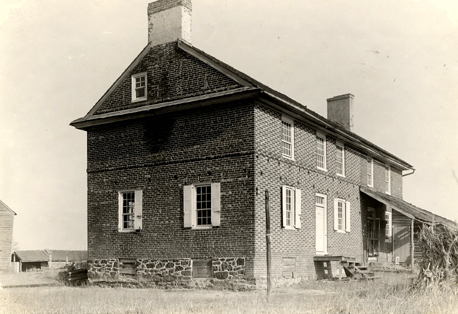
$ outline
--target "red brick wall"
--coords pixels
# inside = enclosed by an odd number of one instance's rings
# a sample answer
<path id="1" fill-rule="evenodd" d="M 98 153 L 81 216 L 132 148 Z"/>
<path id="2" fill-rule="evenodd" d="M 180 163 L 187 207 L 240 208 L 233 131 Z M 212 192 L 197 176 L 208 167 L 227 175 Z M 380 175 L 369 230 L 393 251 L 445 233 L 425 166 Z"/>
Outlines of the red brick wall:
<path id="1" fill-rule="evenodd" d="M 194 57 L 189 55 L 178 48 L 176 42 L 153 46 L 139 63 L 127 75 L 127 76 L 97 110 L 95 114 L 100 114 L 120 110 L 134 108 L 156 103 L 196 96 L 221 91 L 228 90 L 240 87 L 240 85 L 231 79 L 200 61 Z M 147 100 L 131 103 L 131 75 L 142 72 L 147 72 Z"/>
<path id="2" fill-rule="evenodd" d="M 391 194 L 396 197 L 401 198 L 403 198 L 402 177 L 402 172 L 399 170 L 392 167 L 391 168 Z"/>
<path id="3" fill-rule="evenodd" d="M 382 163 L 377 160 L 373 159 L 374 169 L 374 188 L 379 191 L 385 193 L 387 188 L 387 185 L 385 179 L 385 164 Z"/>
<path id="4" fill-rule="evenodd" d="M 249 103 L 234 103 L 187 111 L 93 129 L 88 132 L 88 259 L 129 258 L 146 258 L 150 259 L 179 258 L 246 257 L 248 276 L 252 270 L 252 258 L 254 254 L 254 215 L 253 126 L 253 105 Z M 200 182 L 221 182 L 221 226 L 206 230 L 192 230 L 183 228 L 183 186 Z M 140 233 L 118 233 L 118 190 L 143 189 L 143 228 Z"/>
<path id="5" fill-rule="evenodd" d="M 258 103 L 255 109 L 255 145 L 256 149 L 255 168 L 256 175 L 255 184 L 258 191 L 255 203 L 256 231 L 255 248 L 256 252 L 255 261 L 255 276 L 265 276 L 266 272 L 265 251 L 265 204 L 264 192 L 267 188 L 270 193 L 270 203 L 271 215 L 273 276 L 280 277 L 281 261 L 282 257 L 295 257 L 297 276 L 313 278 L 315 274 L 315 267 L 312 259 L 316 252 L 315 241 L 315 193 L 327 194 L 327 212 L 328 254 L 333 255 L 347 255 L 362 259 L 362 237 L 359 194 L 360 158 L 356 151 L 348 147 L 346 153 L 346 178 L 340 178 L 335 175 L 336 170 L 335 161 L 335 139 L 327 137 L 327 172 L 316 170 L 315 151 L 315 130 L 295 120 L 295 162 L 281 157 L 281 114 Z M 302 190 L 302 228 L 297 230 L 288 230 L 281 227 L 281 185 L 289 185 Z M 350 233 L 336 233 L 333 229 L 334 216 L 333 211 L 333 200 L 338 197 L 351 202 L 351 219 L 352 229 Z"/>

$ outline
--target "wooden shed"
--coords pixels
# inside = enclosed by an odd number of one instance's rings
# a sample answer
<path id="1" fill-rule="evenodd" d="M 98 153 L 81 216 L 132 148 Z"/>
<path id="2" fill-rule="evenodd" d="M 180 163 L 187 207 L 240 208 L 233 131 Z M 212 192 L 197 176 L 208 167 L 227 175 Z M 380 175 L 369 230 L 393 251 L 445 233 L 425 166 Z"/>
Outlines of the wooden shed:
<path id="1" fill-rule="evenodd" d="M 16 213 L 8 207 L 5 203 L 0 200 L 0 270 L 9 270 L 11 266 L 12 239 L 13 233 L 13 229 L 14 217 Z"/>
<path id="2" fill-rule="evenodd" d="M 381 214 L 380 216 L 385 217 L 379 222 L 381 223 L 380 234 L 377 238 L 382 239 L 384 244 L 384 250 L 392 263 L 398 264 L 411 265 L 418 262 L 422 258 L 422 254 L 419 244 L 419 231 L 425 226 L 429 226 L 433 224 L 439 229 L 443 226 L 453 229 L 458 229 L 457 223 L 411 204 L 400 198 L 368 188 L 361 188 L 361 192 L 367 197 L 371 198 L 380 204 Z M 377 255 L 381 255 L 380 251 Z"/>
<path id="3" fill-rule="evenodd" d="M 19 271 L 23 272 L 35 269 L 36 270 L 48 267 L 49 257 L 44 250 L 24 250 L 22 251 L 15 251 L 12 255 L 12 261 L 19 264 Z"/>
<path id="4" fill-rule="evenodd" d="M 10 259 L 18 265 L 17 269 L 22 272 L 34 269 L 51 268 L 60 268 L 65 266 L 68 264 L 82 262 L 87 260 L 87 250 L 51 250 L 48 249 L 44 250 L 31 250 L 15 251 Z"/>

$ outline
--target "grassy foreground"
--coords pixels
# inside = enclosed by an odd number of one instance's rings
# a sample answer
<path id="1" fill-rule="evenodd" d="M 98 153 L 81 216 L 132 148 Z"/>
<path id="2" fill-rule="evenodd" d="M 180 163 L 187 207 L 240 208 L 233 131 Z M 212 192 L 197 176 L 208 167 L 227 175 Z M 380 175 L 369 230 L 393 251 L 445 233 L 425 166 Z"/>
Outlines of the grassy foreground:
<path id="1" fill-rule="evenodd" d="M 458 291 L 456 287 L 441 291 L 433 289 L 423 293 L 411 292 L 408 287 L 411 279 L 406 274 L 386 274 L 383 278 L 368 282 L 341 282 L 329 281 L 309 282 L 293 287 L 274 289 L 268 303 L 265 290 L 259 291 L 243 292 L 204 290 L 174 290 L 83 287 L 66 287 L 14 288 L 0 290 L 0 313 L 148 313 L 297 313 L 365 313 L 416 313 L 458 313 Z"/>

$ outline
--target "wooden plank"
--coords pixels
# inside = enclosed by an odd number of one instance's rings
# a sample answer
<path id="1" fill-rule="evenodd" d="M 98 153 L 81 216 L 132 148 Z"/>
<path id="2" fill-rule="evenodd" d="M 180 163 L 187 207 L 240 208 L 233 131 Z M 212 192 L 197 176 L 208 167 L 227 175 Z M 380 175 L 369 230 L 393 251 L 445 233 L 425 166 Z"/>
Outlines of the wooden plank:
<path id="1" fill-rule="evenodd" d="M 211 278 L 212 276 L 212 261 L 210 260 L 193 260 L 193 278 Z"/>
<path id="2" fill-rule="evenodd" d="M 314 256 L 313 260 L 319 262 L 338 261 L 353 261 L 357 260 L 353 257 L 339 255 L 337 256 L 326 255 L 322 255 L 324 256 Z"/>

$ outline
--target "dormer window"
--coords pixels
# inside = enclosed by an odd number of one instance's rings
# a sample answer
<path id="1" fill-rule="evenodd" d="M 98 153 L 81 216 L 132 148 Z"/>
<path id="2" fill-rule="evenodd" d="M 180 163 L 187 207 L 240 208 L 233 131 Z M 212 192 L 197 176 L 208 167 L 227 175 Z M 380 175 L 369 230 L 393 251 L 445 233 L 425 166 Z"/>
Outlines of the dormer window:
<path id="1" fill-rule="evenodd" d="M 132 76 L 132 100 L 133 102 L 146 100 L 147 98 L 147 89 L 146 80 L 147 76 L 146 72 L 142 72 L 144 73 L 140 73 L 133 75 Z"/>

